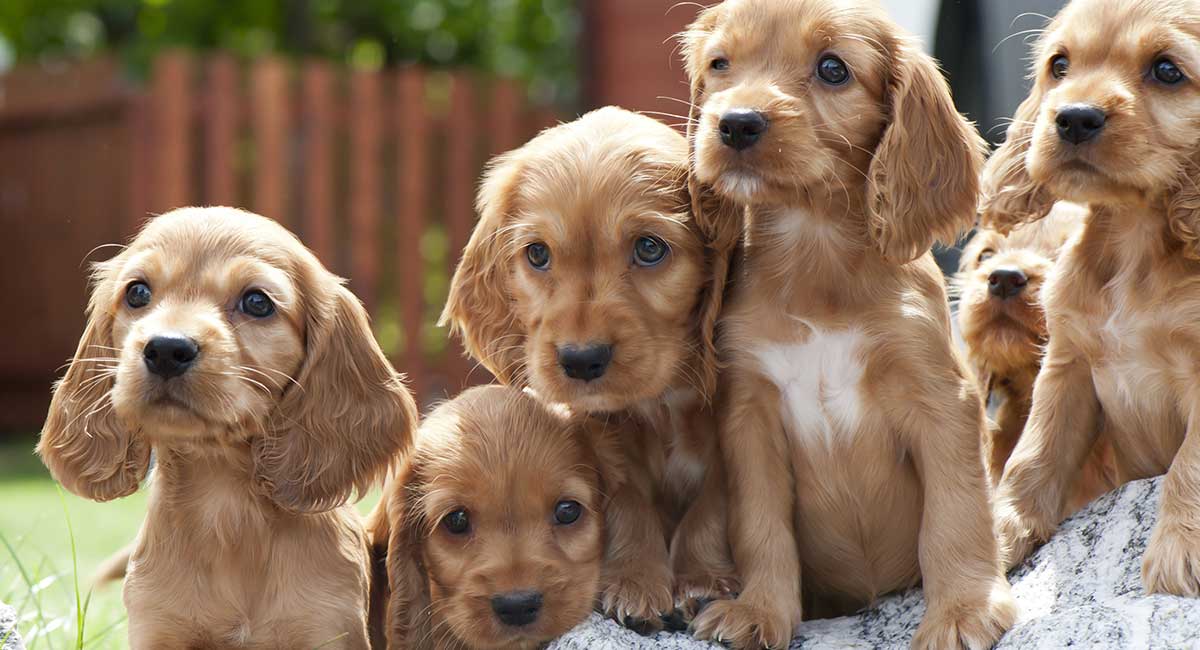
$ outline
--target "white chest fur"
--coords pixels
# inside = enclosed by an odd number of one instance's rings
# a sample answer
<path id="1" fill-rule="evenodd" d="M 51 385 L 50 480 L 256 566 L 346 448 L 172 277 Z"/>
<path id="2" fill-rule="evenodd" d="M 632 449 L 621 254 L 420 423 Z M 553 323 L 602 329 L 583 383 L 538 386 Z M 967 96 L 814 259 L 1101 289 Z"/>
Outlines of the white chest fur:
<path id="1" fill-rule="evenodd" d="M 818 443 L 829 449 L 852 440 L 862 423 L 864 405 L 861 392 L 861 382 L 864 371 L 863 352 L 865 337 L 858 329 L 825 331 L 814 328 L 806 342 L 795 344 L 772 344 L 762 346 L 755 352 L 764 374 L 774 382 L 780 391 L 782 415 L 785 427 L 796 442 L 806 446 Z"/>

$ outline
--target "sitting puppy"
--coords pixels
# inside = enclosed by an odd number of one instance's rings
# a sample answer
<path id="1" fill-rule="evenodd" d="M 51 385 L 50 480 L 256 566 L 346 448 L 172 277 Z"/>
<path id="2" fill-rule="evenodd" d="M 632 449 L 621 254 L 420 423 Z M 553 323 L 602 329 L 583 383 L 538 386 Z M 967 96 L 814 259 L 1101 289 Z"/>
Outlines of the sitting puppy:
<path id="1" fill-rule="evenodd" d="M 382 597 L 387 646 L 396 649 L 532 648 L 562 634 L 585 619 L 593 607 L 604 554 L 604 514 L 607 497 L 620 486 L 620 451 L 601 429 L 585 430 L 596 423 L 567 421 L 518 389 L 493 385 L 473 388 L 437 408 L 421 425 L 413 452 L 403 463 L 397 476 L 387 484 L 369 525 L 377 549 L 386 548 L 388 589 Z"/>
<path id="2" fill-rule="evenodd" d="M 1056 199 L 1087 204 L 1091 213 L 1080 235 L 1067 246 L 1044 290 L 1050 339 L 1043 366 L 1036 380 L 1029 422 L 1010 459 L 998 489 L 998 528 L 1010 545 L 1009 564 L 1018 563 L 1055 531 L 1081 465 L 1099 436 L 1113 445 L 1119 482 L 1166 473 L 1159 518 L 1144 555 L 1143 580 L 1148 592 L 1200 596 L 1200 391 L 1200 123 L 1200 0 L 1074 0 L 1052 22 L 1034 49 L 1034 88 L 1018 110 L 1006 140 L 985 169 L 983 222 L 1001 230 L 1042 217 Z"/>
<path id="3" fill-rule="evenodd" d="M 929 607 L 913 639 L 914 647 L 988 647 L 1014 622 L 1016 610 L 1000 565 L 979 444 L 986 430 L 982 400 L 953 343 L 944 280 L 929 252 L 933 240 L 951 241 L 974 220 L 983 142 L 954 106 L 936 65 L 874 3 L 842 0 L 730 0 L 702 12 L 684 35 L 686 65 L 692 84 L 693 180 L 749 207 L 745 252 L 721 318 L 719 343 L 725 364 L 718 387 L 719 438 L 730 489 L 730 543 L 743 589 L 737 599 L 711 603 L 695 620 L 696 635 L 742 647 L 785 647 L 804 611 L 809 617 L 853 612 L 883 594 L 923 583 Z"/>
<path id="4" fill-rule="evenodd" d="M 994 419 L 983 442 L 984 458 L 992 485 L 998 483 L 1006 463 L 1025 426 L 1029 414 L 1034 380 L 1041 366 L 1042 353 L 1048 339 L 1044 308 L 1041 302 L 1041 291 L 1061 248 L 1082 226 L 1088 211 L 1079 205 L 1059 202 L 1045 220 L 1016 228 L 1007 236 L 995 230 L 981 229 L 972 239 L 962 254 L 960 270 L 953 282 L 958 295 L 958 320 L 969 360 L 979 380 L 979 388 L 988 398 L 989 406 L 995 405 Z M 1083 469 L 1064 514 L 1072 513 L 1115 486 L 1110 446 L 1099 440 Z"/>
<path id="5" fill-rule="evenodd" d="M 608 420 L 621 431 L 631 477 L 609 507 L 608 553 L 602 585 L 601 607 L 609 616 L 648 631 L 657 627 L 660 615 L 672 609 L 672 584 L 682 598 L 722 596 L 734 585 L 723 520 L 726 512 L 712 416 L 707 403 L 716 374 L 713 329 L 721 302 L 729 256 L 740 234 L 740 222 L 725 220 L 725 231 L 702 232 L 691 216 L 693 196 L 687 192 L 687 145 L 683 136 L 653 119 L 610 107 L 548 130 L 520 148 L 492 161 L 478 196 L 479 221 L 454 276 L 443 319 L 462 335 L 467 347 L 501 382 L 532 388 L 540 399 Z"/>
<path id="6" fill-rule="evenodd" d="M 146 475 L 152 450 L 157 454 L 149 511 L 132 551 L 124 593 L 131 647 L 136 649 L 202 647 L 242 648 L 367 647 L 366 615 L 370 570 L 368 540 L 361 520 L 347 498 L 369 487 L 408 444 L 415 421 L 415 404 L 374 340 L 362 305 L 296 238 L 272 220 L 230 208 L 184 208 L 156 217 L 121 254 L 96 266 L 87 327 L 65 377 L 57 386 L 37 450 L 55 478 L 73 493 L 102 502 L 131 494 Z"/>

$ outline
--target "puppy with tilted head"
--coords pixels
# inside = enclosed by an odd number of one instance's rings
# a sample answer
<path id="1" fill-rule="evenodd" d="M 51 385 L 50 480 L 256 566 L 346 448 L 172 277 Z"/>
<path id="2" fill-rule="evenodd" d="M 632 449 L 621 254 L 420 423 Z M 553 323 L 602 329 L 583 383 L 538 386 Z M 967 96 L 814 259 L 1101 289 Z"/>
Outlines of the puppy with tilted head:
<path id="1" fill-rule="evenodd" d="M 950 243 L 974 221 L 984 143 L 955 109 L 936 64 L 872 2 L 847 0 L 730 0 L 703 11 L 683 35 L 685 63 L 692 85 L 693 182 L 748 206 L 746 244 L 718 328 L 723 365 L 715 411 L 729 489 L 730 544 L 743 588 L 737 599 L 711 603 L 693 623 L 698 636 L 742 647 L 785 647 L 800 618 L 852 612 L 888 592 L 923 584 L 929 607 L 911 643 L 918 647 L 988 647 L 1013 623 L 1016 613 L 993 535 L 988 486 L 979 452 L 986 419 L 976 385 L 953 343 L 944 281 L 928 250 L 935 239 Z M 700 213 L 705 222 L 723 215 Z"/>
<path id="2" fill-rule="evenodd" d="M 997 483 L 1027 421 L 1031 405 L 1033 385 L 1048 338 L 1045 313 L 1041 300 L 1042 289 L 1060 251 L 1081 228 L 1088 211 L 1080 205 L 1060 202 L 1046 219 L 1016 228 L 1006 235 L 988 227 L 978 230 L 962 253 L 959 272 L 953 279 L 953 288 L 957 295 L 957 317 L 969 361 L 979 381 L 980 390 L 995 411 L 983 444 L 984 460 L 993 486 Z M 1099 441 L 1086 462 L 1067 505 L 1068 513 L 1075 511 L 1115 486 L 1110 447 Z"/>
<path id="3" fill-rule="evenodd" d="M 608 555 L 601 587 L 601 609 L 620 621 L 651 630 L 673 606 L 672 587 L 681 600 L 725 594 L 732 587 L 732 567 L 727 554 L 723 486 L 708 400 L 717 372 L 712 332 L 721 303 L 730 254 L 741 232 L 733 217 L 704 232 L 692 217 L 693 199 L 715 211 L 733 208 L 687 192 L 687 142 L 678 132 L 652 119 L 610 106 L 547 130 L 522 147 L 493 160 L 483 179 L 477 202 L 479 220 L 452 281 L 443 319 L 463 338 L 467 349 L 503 383 L 530 387 L 540 399 L 605 419 L 622 431 L 630 478 L 609 507 Z"/>
<path id="4" fill-rule="evenodd" d="M 1099 438 L 1113 446 L 1119 482 L 1166 473 L 1158 521 L 1144 554 L 1143 581 L 1148 592 L 1200 596 L 1200 442 L 1200 297 L 1200 31 L 1200 0 L 1074 0 L 1053 19 L 1034 47 L 1032 94 L 1020 105 L 1005 142 L 985 169 L 983 223 L 1002 231 L 1043 217 L 1056 199 L 1086 204 L 1090 212 L 1081 232 L 1064 250 L 1043 291 L 1050 342 L 1034 387 L 1030 420 L 1007 465 L 998 490 L 998 524 L 1014 565 L 1055 532 L 1083 460 Z"/>
<path id="5" fill-rule="evenodd" d="M 590 430 L 596 423 L 553 412 L 517 388 L 492 385 L 472 388 L 434 410 L 421 425 L 413 450 L 387 485 L 369 524 L 377 547 L 386 547 L 388 593 L 381 599 L 387 647 L 397 649 L 536 648 L 582 622 L 593 609 L 604 555 L 604 513 L 609 496 L 621 483 L 621 452 L 602 427 Z"/>
<path id="6" fill-rule="evenodd" d="M 37 450 L 55 478 L 73 493 L 99 502 L 130 495 L 147 474 L 152 449 L 156 456 L 149 511 L 132 550 L 124 592 L 131 648 L 168 648 L 367 647 L 366 616 L 370 570 L 368 539 L 360 517 L 347 500 L 372 485 L 409 442 L 416 406 L 375 342 L 362 304 L 290 233 L 270 219 L 229 208 L 184 208 L 154 218 L 118 256 L 96 265 L 85 333 L 63 379 L 57 385 Z"/>

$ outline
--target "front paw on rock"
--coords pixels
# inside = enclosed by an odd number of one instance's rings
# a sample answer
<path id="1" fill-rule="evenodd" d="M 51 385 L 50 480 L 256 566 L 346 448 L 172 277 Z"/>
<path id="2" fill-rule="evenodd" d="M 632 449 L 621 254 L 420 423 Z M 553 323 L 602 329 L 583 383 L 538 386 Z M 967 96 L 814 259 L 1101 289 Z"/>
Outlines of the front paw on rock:
<path id="1" fill-rule="evenodd" d="M 611 581 L 601 594 L 600 604 L 602 613 L 626 627 L 643 635 L 653 635 L 664 628 L 664 615 L 670 613 L 673 608 L 669 580 L 659 579 L 649 576 L 642 575 L 634 577 L 629 576 Z"/>
<path id="2" fill-rule="evenodd" d="M 724 644 L 735 649 L 767 648 L 778 649 L 786 648 L 792 636 L 793 625 L 787 613 L 773 611 L 738 599 L 712 602 L 698 615 L 692 625 L 693 634 L 698 638 Z"/>
<path id="3" fill-rule="evenodd" d="M 1017 609 L 1007 582 L 997 586 L 986 600 L 976 603 L 965 603 L 939 607 L 928 611 L 918 628 L 912 642 L 912 649 L 954 649 L 986 650 L 993 647 L 1000 638 L 1016 621 Z"/>
<path id="4" fill-rule="evenodd" d="M 1154 530 L 1144 554 L 1142 570 L 1143 583 L 1147 592 L 1190 597 L 1200 597 L 1200 529 L 1167 522 L 1160 522 Z"/>

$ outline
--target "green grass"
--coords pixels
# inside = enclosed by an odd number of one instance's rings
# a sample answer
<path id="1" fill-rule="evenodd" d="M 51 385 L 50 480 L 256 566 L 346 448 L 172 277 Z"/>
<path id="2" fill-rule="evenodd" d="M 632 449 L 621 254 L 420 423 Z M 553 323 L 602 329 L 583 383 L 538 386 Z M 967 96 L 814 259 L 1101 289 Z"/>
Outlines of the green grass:
<path id="1" fill-rule="evenodd" d="M 79 647 L 100 650 L 127 648 L 126 618 L 119 583 L 100 588 L 89 596 L 92 574 L 102 562 L 134 539 L 146 511 L 146 491 L 108 503 L 94 503 L 59 489 L 33 452 L 33 439 L 0 443 L 0 601 L 18 608 L 18 631 L 29 650 L 66 650 Z M 358 505 L 365 514 L 378 499 L 377 489 Z"/>

